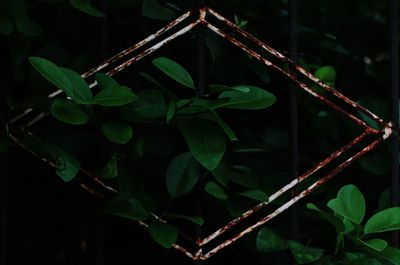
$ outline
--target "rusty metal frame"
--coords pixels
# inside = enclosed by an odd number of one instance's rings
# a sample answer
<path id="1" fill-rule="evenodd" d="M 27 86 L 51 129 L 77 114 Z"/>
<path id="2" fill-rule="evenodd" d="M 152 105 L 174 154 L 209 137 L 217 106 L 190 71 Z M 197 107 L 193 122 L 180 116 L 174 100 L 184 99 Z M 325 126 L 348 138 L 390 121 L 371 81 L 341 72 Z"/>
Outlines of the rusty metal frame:
<path id="1" fill-rule="evenodd" d="M 208 7 L 203 7 L 196 11 L 187 12 L 155 33 L 136 44 L 112 57 L 96 67 L 83 74 L 82 78 L 87 78 L 121 60 L 150 43 L 158 39 L 190 18 L 199 14 L 198 18 L 170 35 L 160 40 L 155 44 L 121 63 L 106 73 L 111 76 L 123 70 L 157 50 L 176 38 L 186 33 L 201 24 L 236 46 L 252 57 L 262 62 L 267 66 L 290 79 L 295 85 L 325 104 L 329 106 L 363 128 L 363 132 L 357 137 L 331 154 L 316 165 L 286 185 L 270 196 L 268 201 L 261 203 L 202 239 L 196 241 L 188 236 L 182 234 L 182 236 L 196 245 L 196 250 L 192 252 L 177 244 L 173 244 L 173 248 L 194 260 L 206 260 L 247 234 L 255 230 L 293 205 L 347 167 L 357 159 L 373 149 L 382 142 L 390 137 L 393 132 L 393 126 L 391 122 L 388 123 L 364 107 L 324 83 L 293 61 L 228 20 L 215 11 Z M 308 177 L 315 174 L 332 162 L 342 156 L 371 135 L 375 139 L 359 151 L 352 155 L 338 166 L 304 190 L 300 191 L 288 201 L 272 212 L 205 253 L 203 253 L 203 247 L 249 217 L 295 187 Z M 379 124 L 382 129 L 374 129 L 358 117 L 341 107 L 325 96 L 315 91 L 307 84 L 299 80 L 299 76 L 306 77 L 309 81 L 322 87 L 328 95 L 343 103 L 352 109 L 363 113 Z M 264 56 L 249 47 L 237 39 L 237 35 L 244 38 L 282 62 L 291 66 L 295 70 L 289 70 L 273 63 Z M 90 177 L 97 187 L 113 193 L 119 192 L 105 184 L 100 178 L 82 168 L 81 172 Z M 227 33 L 208 20 L 207 15 L 212 16 L 236 34 Z M 25 130 L 47 115 L 46 113 L 40 113 L 21 126 Z M 86 183 L 80 182 L 81 187 L 94 195 L 103 196 L 102 192 L 92 188 Z M 27 109 L 12 120 L 12 124 L 29 115 L 34 109 Z M 14 134 L 10 137 L 19 145 L 35 155 L 32 151 L 27 148 Z M 57 90 L 49 95 L 49 99 L 59 95 L 63 91 Z M 37 156 L 50 166 L 55 167 L 53 162 Z M 137 222 L 146 229 L 147 224 L 143 222 Z M 95 81 L 90 84 L 90 88 L 96 86 Z M 152 216 L 163 222 L 157 215 Z"/>

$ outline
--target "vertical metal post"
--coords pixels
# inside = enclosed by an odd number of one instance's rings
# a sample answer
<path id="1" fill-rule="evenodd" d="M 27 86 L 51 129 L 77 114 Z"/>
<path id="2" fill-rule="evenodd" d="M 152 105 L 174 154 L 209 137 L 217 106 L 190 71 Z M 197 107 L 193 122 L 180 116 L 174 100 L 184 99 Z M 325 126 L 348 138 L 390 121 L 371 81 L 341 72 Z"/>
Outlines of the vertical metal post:
<path id="1" fill-rule="evenodd" d="M 2 172 L 0 182 L 1 182 L 0 189 L 0 225 L 1 225 L 0 229 L 1 233 L 0 238 L 0 264 L 5 265 L 7 264 L 8 236 L 8 178 L 7 154 L 7 153 L 5 152 L 0 155 L 0 160 Z"/>
<path id="2" fill-rule="evenodd" d="M 391 198 L 393 206 L 398 206 L 400 201 L 400 193 L 399 170 L 399 144 L 398 140 L 399 120 L 399 53 L 399 40 L 398 36 L 399 32 L 398 25 L 398 0 L 390 0 L 389 13 L 390 11 L 390 62 L 391 84 L 392 110 L 392 120 L 395 131 L 391 140 L 392 150 L 391 157 L 392 155 Z M 395 247 L 399 247 L 399 232 L 397 231 L 392 233 L 391 238 L 392 243 Z"/>
<path id="3" fill-rule="evenodd" d="M 205 28 L 203 25 L 199 25 L 196 32 L 197 54 L 197 96 L 201 97 L 204 93 L 206 84 L 205 78 L 206 80 L 205 69 L 205 53 L 206 43 Z M 197 2 L 196 7 L 201 8 L 205 6 L 205 0 L 199 0 L 201 1 Z"/>
<path id="4" fill-rule="evenodd" d="M 196 95 L 197 97 L 201 97 L 204 93 L 206 88 L 206 73 L 205 59 L 206 37 L 205 32 L 206 28 L 202 25 L 199 25 L 196 30 L 196 46 L 197 54 L 196 52 L 197 59 L 196 57 L 197 63 L 197 73 L 196 84 L 197 88 Z M 202 203 L 203 199 L 203 185 L 199 185 L 198 184 L 198 188 L 196 204 L 196 215 L 201 216 L 203 215 L 203 207 Z M 201 8 L 205 6 L 205 0 L 198 0 L 194 3 L 196 8 Z M 195 237 L 197 239 L 201 239 L 202 235 L 202 230 L 200 226 L 198 226 Z M 203 264 L 203 262 L 199 260 L 194 262 L 194 264 Z M 203 182 L 199 183 L 203 184 Z"/>
<path id="5" fill-rule="evenodd" d="M 293 179 L 297 178 L 298 174 L 299 159 L 298 142 L 298 110 L 297 95 L 295 87 L 291 85 L 289 93 L 289 104 L 290 126 L 290 144 L 291 160 L 290 158 L 291 166 L 291 175 Z M 289 0 L 288 3 L 289 25 L 289 51 L 290 57 L 293 61 L 297 62 L 298 58 L 298 51 L 297 28 L 297 19 L 298 5 L 297 0 Z M 293 237 L 297 237 L 298 233 L 298 211 L 296 207 L 293 207 L 291 211 L 291 221 L 292 233 Z"/>

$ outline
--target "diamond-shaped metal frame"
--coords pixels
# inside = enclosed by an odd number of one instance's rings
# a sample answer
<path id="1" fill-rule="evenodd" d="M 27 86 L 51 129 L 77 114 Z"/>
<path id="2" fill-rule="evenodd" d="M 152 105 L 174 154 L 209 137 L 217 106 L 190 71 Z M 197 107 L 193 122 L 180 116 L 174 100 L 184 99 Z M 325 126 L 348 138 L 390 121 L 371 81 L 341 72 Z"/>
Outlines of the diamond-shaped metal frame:
<path id="1" fill-rule="evenodd" d="M 268 201 L 260 203 L 237 218 L 231 221 L 211 234 L 202 239 L 194 240 L 188 236 L 180 234 L 197 245 L 195 251 L 190 251 L 178 244 L 171 246 L 193 260 L 206 260 L 240 238 L 256 229 L 286 210 L 298 201 L 326 182 L 353 162 L 374 148 L 392 135 L 393 127 L 391 122 L 387 123 L 370 111 L 327 85 L 285 56 L 228 20 L 209 7 L 204 7 L 196 11 L 189 11 L 155 33 L 136 44 L 112 57 L 96 67 L 83 74 L 82 78 L 87 78 L 121 60 L 151 42 L 155 41 L 193 16 L 199 15 L 197 19 L 169 36 L 164 37 L 155 44 L 108 71 L 108 75 L 112 76 L 157 50 L 178 37 L 188 32 L 199 25 L 203 25 L 209 29 L 238 47 L 250 56 L 262 62 L 267 66 L 287 77 L 300 88 L 349 119 L 363 128 L 363 132 L 357 137 L 331 154 L 316 165 L 292 181 L 270 196 Z M 205 253 L 202 252 L 203 247 L 242 221 L 246 219 L 282 195 L 298 185 L 302 181 L 324 168 L 333 161 L 349 151 L 357 144 L 370 136 L 374 136 L 374 140 L 307 188 L 299 192 L 288 201 L 272 212 L 227 240 Z M 360 119 L 336 104 L 323 95 L 315 91 L 309 86 L 298 79 L 298 75 L 304 76 L 324 89 L 327 94 L 337 99 L 351 108 L 363 113 L 379 124 L 382 129 L 373 128 Z M 232 33 L 226 33 L 208 20 L 207 15 L 212 16 L 229 28 L 235 33 L 256 45 L 269 54 L 292 67 L 291 71 L 285 67 L 280 67 L 274 64 L 264 56 L 250 48 L 237 39 Z M 96 186 L 115 193 L 119 192 L 107 185 L 94 174 L 82 169 L 82 173 L 90 177 Z M 28 128 L 48 114 L 41 113 L 22 126 L 29 133 Z M 102 192 L 93 188 L 86 182 L 81 181 L 80 185 L 94 195 L 103 196 Z M 13 119 L 12 123 L 17 122 L 33 112 L 33 109 L 28 109 Z M 32 151 L 27 148 L 14 134 L 10 137 L 19 145 L 35 155 Z M 49 95 L 50 99 L 57 96 L 63 92 L 59 90 Z M 53 162 L 40 157 L 45 162 L 53 167 L 57 166 Z M 143 222 L 137 222 L 146 229 L 147 224 Z M 90 87 L 96 86 L 96 82 L 92 82 Z M 155 215 L 152 216 L 159 220 L 165 222 Z"/>

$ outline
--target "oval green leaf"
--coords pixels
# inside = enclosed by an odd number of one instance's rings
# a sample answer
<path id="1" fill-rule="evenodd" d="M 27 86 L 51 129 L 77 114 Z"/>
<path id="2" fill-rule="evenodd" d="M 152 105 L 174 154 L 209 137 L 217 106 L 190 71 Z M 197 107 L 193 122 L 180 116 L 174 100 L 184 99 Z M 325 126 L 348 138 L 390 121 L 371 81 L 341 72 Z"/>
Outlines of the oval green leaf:
<path id="1" fill-rule="evenodd" d="M 286 239 L 282 238 L 281 236 L 271 229 L 267 227 L 262 227 L 258 233 L 257 235 L 256 242 L 257 250 L 261 252 L 272 252 L 281 251 L 287 249 Z"/>
<path id="2" fill-rule="evenodd" d="M 109 122 L 111 123 L 106 123 L 102 125 L 102 129 L 103 133 L 107 139 L 113 142 L 120 144 L 124 144 L 128 143 L 132 136 L 133 132 L 131 126 L 127 124 L 123 123 L 113 123 Z"/>
<path id="3" fill-rule="evenodd" d="M 118 86 L 118 87 L 112 89 L 108 89 L 102 90 L 96 95 L 93 101 L 93 103 L 98 105 L 110 107 L 120 106 L 128 104 L 136 100 L 137 96 L 133 93 L 129 87 L 122 86 Z"/>
<path id="4" fill-rule="evenodd" d="M 379 212 L 372 216 L 367 222 L 364 228 L 364 233 L 367 234 L 385 232 L 389 231 L 398 230 L 400 229 L 400 207 L 394 207 L 392 208 L 386 209 Z"/>
<path id="5" fill-rule="evenodd" d="M 132 198 L 130 199 L 122 195 L 117 195 L 112 199 L 108 202 L 105 208 L 105 213 L 118 216 L 132 220 L 137 221 L 143 221 L 149 218 L 149 213 L 145 209 L 140 201 Z"/>
<path id="6" fill-rule="evenodd" d="M 143 2 L 142 11 L 142 15 L 149 18 L 161 20 L 171 20 L 175 18 L 176 16 L 176 11 L 166 6 L 161 4 L 158 0 L 144 0 Z"/>
<path id="7" fill-rule="evenodd" d="M 228 200 L 229 198 L 229 197 L 225 192 L 217 183 L 210 181 L 208 182 L 207 182 L 205 187 L 205 191 L 214 197 L 219 199 L 222 200 Z"/>
<path id="8" fill-rule="evenodd" d="M 137 93 L 137 100 L 130 104 L 123 107 L 122 112 L 125 119 L 132 121 L 142 122 L 151 121 L 158 118 L 165 117 L 167 110 L 163 93 L 157 90 L 151 89 L 145 89 L 147 90 L 142 90 Z"/>
<path id="9" fill-rule="evenodd" d="M 115 153 L 107 163 L 103 169 L 101 174 L 103 178 L 107 179 L 114 178 L 118 176 L 118 167 L 117 165 L 118 155 L 116 154 Z"/>
<path id="10" fill-rule="evenodd" d="M 178 214 L 177 214 L 170 213 L 165 216 L 169 219 L 181 219 L 189 221 L 196 224 L 200 226 L 204 224 L 204 219 L 202 217 L 196 216 L 190 216 Z"/>
<path id="11" fill-rule="evenodd" d="M 63 181 L 68 182 L 75 178 L 75 177 L 78 173 L 80 170 L 80 163 L 75 157 L 58 147 L 51 147 L 50 153 L 55 162 L 56 166 L 56 172 L 57 174 Z"/>
<path id="12" fill-rule="evenodd" d="M 99 10 L 91 5 L 91 1 L 89 0 L 69 0 L 70 4 L 76 9 L 84 13 L 94 17 L 104 17 L 104 14 Z"/>
<path id="13" fill-rule="evenodd" d="M 159 69 L 171 78 L 185 86 L 192 89 L 195 89 L 194 82 L 191 76 L 186 69 L 176 62 L 168 58 L 162 57 L 160 57 L 153 60 L 153 64 Z"/>
<path id="14" fill-rule="evenodd" d="M 203 166 L 209 170 L 215 169 L 219 164 L 223 157 L 225 153 L 226 145 L 226 139 L 224 133 L 216 123 L 209 121 L 198 119 L 191 120 L 183 120 L 179 121 L 178 126 L 186 141 L 192 154 Z"/>
<path id="15" fill-rule="evenodd" d="M 387 246 L 384 250 L 377 252 L 374 254 L 388 261 L 392 264 L 396 265 L 400 265 L 400 251 L 398 248 Z"/>
<path id="16" fill-rule="evenodd" d="M 63 99 L 57 99 L 52 103 L 51 107 L 50 112 L 52 116 L 59 120 L 68 124 L 75 125 L 79 125 L 86 124 L 89 120 L 89 115 L 73 102 L 71 100 Z"/>
<path id="17" fill-rule="evenodd" d="M 116 88 L 120 86 L 118 82 L 110 76 L 107 75 L 102 73 L 98 73 L 95 77 L 98 85 L 101 90 L 112 89 Z"/>
<path id="18" fill-rule="evenodd" d="M 288 242 L 288 246 L 293 256 L 299 265 L 300 264 L 306 264 L 317 261 L 318 260 L 323 256 L 325 250 L 311 247 L 307 247 L 296 241 L 289 240 Z"/>
<path id="19" fill-rule="evenodd" d="M 344 233 L 345 231 L 345 226 L 341 220 L 337 217 L 330 213 L 325 212 L 321 210 L 315 205 L 311 203 L 307 203 L 306 207 L 309 209 L 314 211 L 318 213 L 318 215 L 324 218 L 335 227 L 336 231 L 339 233 Z"/>
<path id="20" fill-rule="evenodd" d="M 329 201 L 327 206 L 333 210 L 336 213 L 348 219 L 357 224 L 361 223 L 364 217 L 366 208 L 364 196 L 356 186 L 352 185 L 348 185 L 341 188 L 338 193 L 336 199 Z"/>
<path id="21" fill-rule="evenodd" d="M 363 241 L 362 241 L 364 245 L 365 245 L 370 248 L 377 251 L 381 251 L 385 249 L 388 245 L 388 244 L 385 240 L 381 239 L 369 239 L 371 240 Z"/>
<path id="22" fill-rule="evenodd" d="M 237 193 L 239 195 L 248 198 L 258 201 L 263 202 L 267 202 L 268 200 L 268 195 L 264 192 L 260 190 L 249 190 L 245 191 Z"/>
<path id="23" fill-rule="evenodd" d="M 78 103 L 85 104 L 89 104 L 91 101 L 93 96 L 91 91 L 88 85 L 84 79 L 77 73 L 73 70 L 61 67 L 59 68 L 69 80 L 71 84 L 71 88 L 70 95 L 68 95 Z"/>
<path id="24" fill-rule="evenodd" d="M 67 94 L 67 96 L 71 97 L 72 93 L 72 85 L 70 81 L 67 77 L 62 70 L 53 63 L 43 58 L 37 57 L 30 57 L 29 60 L 32 65 L 37 72 L 54 85 L 59 89 L 63 91 Z"/>
<path id="25" fill-rule="evenodd" d="M 162 246 L 166 248 L 171 248 L 171 246 L 175 243 L 178 238 L 178 231 L 173 225 L 159 222 L 153 222 L 155 223 L 151 223 L 148 227 L 148 230 L 151 237 L 158 243 Z"/>
<path id="26" fill-rule="evenodd" d="M 241 85 L 240 88 L 247 88 L 250 90 L 246 93 L 239 91 L 226 91 L 220 94 L 219 99 L 228 98 L 228 101 L 219 105 L 219 107 L 232 109 L 236 109 L 257 110 L 262 109 L 272 106 L 276 101 L 276 97 L 269 92 L 261 88 L 253 86 Z"/>
<path id="27" fill-rule="evenodd" d="M 171 162 L 167 170 L 166 181 L 167 188 L 169 193 L 172 197 L 178 197 L 183 195 L 191 191 L 196 184 L 199 178 L 199 168 L 198 163 L 193 157 L 191 153 L 184 153 L 175 157 Z"/>
<path id="28" fill-rule="evenodd" d="M 250 91 L 250 88 L 246 86 L 239 86 L 231 87 L 223 85 L 216 84 L 212 84 L 207 88 L 213 93 L 218 93 L 226 91 L 236 91 L 246 93 Z"/>

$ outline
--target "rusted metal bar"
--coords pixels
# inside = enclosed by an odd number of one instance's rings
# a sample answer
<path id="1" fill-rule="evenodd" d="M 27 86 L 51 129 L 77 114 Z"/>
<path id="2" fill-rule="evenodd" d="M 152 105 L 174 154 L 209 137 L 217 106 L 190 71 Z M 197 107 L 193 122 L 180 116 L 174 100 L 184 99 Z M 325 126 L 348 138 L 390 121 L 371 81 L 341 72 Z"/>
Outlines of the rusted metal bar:
<path id="1" fill-rule="evenodd" d="M 311 88 L 304 83 L 298 80 L 295 76 L 283 69 L 275 65 L 267 59 L 258 53 L 244 45 L 244 44 L 206 21 L 202 22 L 210 29 L 219 35 L 228 40 L 232 43 L 240 48 L 252 57 L 263 62 L 266 65 L 270 67 L 274 70 L 286 76 L 299 87 L 308 93 L 331 107 L 346 116 L 357 124 L 361 126 L 365 129 L 369 128 L 375 130 L 377 134 L 381 131 L 372 128 L 363 121 L 357 117 L 340 107 L 328 99 L 321 95 L 316 92 Z M 384 123 L 385 127 L 388 124 Z"/>
<path id="2" fill-rule="evenodd" d="M 178 18 L 159 30 L 154 34 L 148 37 L 126 49 L 120 52 L 104 62 L 81 75 L 85 79 L 100 71 L 109 66 L 113 63 L 132 53 L 133 52 L 166 33 L 187 19 L 192 15 L 192 11 L 188 11 Z M 11 123 L 14 123 L 33 111 L 33 108 L 29 108 L 24 111 L 12 119 L 11 118 Z M 62 90 L 57 90 L 47 96 L 50 98 L 53 98 L 62 93 Z M 42 114 L 38 120 L 44 117 Z"/>
<path id="3" fill-rule="evenodd" d="M 206 56 L 205 50 L 206 48 L 206 27 L 201 23 L 196 29 L 196 59 L 197 63 L 196 94 L 197 97 L 202 97 L 206 89 L 206 62 L 205 64 Z M 203 205 L 204 185 L 205 183 L 204 178 L 201 178 L 196 188 L 197 190 L 196 195 L 195 208 L 195 212 L 196 216 L 203 216 Z M 198 258 L 202 256 L 202 248 L 197 245 L 203 236 L 203 230 L 201 226 L 197 226 L 195 231 L 196 247 L 198 247 L 197 251 L 194 254 L 194 264 L 197 265 L 202 264 L 202 260 Z M 195 0 L 195 4 L 196 8 L 200 13 L 199 20 L 203 19 L 202 18 L 202 11 L 205 5 L 205 0 Z"/>
<path id="4" fill-rule="evenodd" d="M 390 60 L 391 92 L 392 114 L 393 128 L 395 131 L 391 140 L 391 200 L 393 206 L 399 206 L 400 200 L 399 158 L 399 142 L 398 138 L 399 124 L 399 73 L 400 70 L 399 65 L 399 40 L 398 33 L 399 35 L 398 8 L 398 0 L 390 0 L 389 8 L 390 10 L 390 21 L 389 25 L 390 29 Z M 393 246 L 398 247 L 400 246 L 399 238 L 400 234 L 397 230 L 391 233 L 391 242 Z"/>
<path id="5" fill-rule="evenodd" d="M 236 241 L 242 237 L 253 231 L 283 212 L 293 205 L 298 201 L 306 196 L 333 177 L 334 176 L 348 166 L 357 159 L 373 149 L 385 139 L 383 135 L 364 148 L 359 152 L 353 156 L 349 158 L 344 162 L 332 171 L 300 193 L 284 204 L 278 208 L 272 213 L 268 215 L 261 219 L 253 225 L 247 228 L 230 239 L 227 240 L 202 256 L 203 261 L 208 259 L 223 249 Z"/>
<path id="6" fill-rule="evenodd" d="M 287 58 L 283 55 L 226 19 L 208 7 L 200 8 L 200 18 L 141 53 L 124 62 L 107 73 L 113 75 L 126 68 L 136 61 L 140 60 L 174 39 L 186 33 L 201 23 L 238 47 L 251 56 L 261 61 L 267 66 L 289 78 L 294 84 L 308 93 L 353 121 L 360 126 L 364 128 L 364 132 L 356 138 L 330 155 L 318 164 L 270 196 L 269 201 L 261 203 L 245 213 L 240 217 L 233 220 L 207 237 L 202 240 L 197 241 L 198 249 L 193 253 L 174 243 L 173 248 L 184 254 L 194 260 L 206 260 L 224 248 L 265 223 L 287 209 L 348 166 L 356 159 L 360 157 L 374 148 L 382 141 L 388 138 L 393 133 L 393 125 L 390 123 L 386 123 L 380 118 L 371 112 L 320 81 L 314 76 L 299 66 L 295 64 L 294 60 Z M 379 138 L 357 153 L 348 159 L 336 168 L 306 189 L 302 191 L 290 200 L 273 212 L 228 240 L 217 246 L 204 255 L 201 248 L 206 244 L 251 215 L 297 185 L 306 178 L 318 171 L 350 149 L 358 143 L 365 139 L 369 135 L 378 135 Z M 381 130 L 372 128 L 363 121 L 323 96 L 317 93 L 304 83 L 298 80 L 296 75 L 274 64 L 230 35 L 224 32 L 206 20 L 206 15 L 208 12 L 238 33 L 273 55 L 280 60 L 289 64 L 300 73 L 322 87 L 332 95 L 336 97 L 341 101 L 364 113 L 383 126 Z M 124 50 L 119 55 L 115 56 L 101 65 L 89 71 L 86 77 L 110 65 L 112 60 L 118 61 L 127 55 L 131 52 L 124 54 Z M 108 186 L 99 178 L 87 171 L 83 170 L 82 172 L 89 176 L 92 181 L 99 186 L 114 193 L 118 192 L 112 188 Z M 31 125 L 44 116 L 37 116 L 27 125 Z M 43 158 L 40 158 L 51 166 L 55 167 L 54 163 Z M 81 186 L 90 192 L 94 192 L 83 183 Z M 169 25 L 176 26 L 180 21 L 173 21 Z M 144 222 L 138 222 L 142 227 L 148 227 Z M 154 40 L 156 36 L 152 35 L 146 39 Z M 49 95 L 53 97 L 57 96 L 57 91 Z M 182 21 L 187 18 L 191 14 L 181 17 Z M 95 82 L 89 85 L 92 87 L 96 85 Z M 18 139 L 12 139 L 18 143 Z"/>
<path id="7" fill-rule="evenodd" d="M 126 56 L 140 48 L 150 42 L 161 36 L 165 33 L 169 31 L 190 17 L 192 13 L 192 11 L 188 11 L 182 15 L 178 18 L 171 22 L 167 25 L 148 37 L 137 43 L 133 45 L 127 49 L 115 55 L 101 64 L 96 67 L 93 68 L 82 75 L 83 78 L 87 78 L 96 73 L 107 67 L 118 60 L 121 59 Z"/>
<path id="8" fill-rule="evenodd" d="M 19 146 L 34 156 L 38 158 L 51 167 L 56 169 L 56 164 L 52 161 L 42 157 L 38 155 L 34 152 L 26 147 L 19 139 L 12 135 L 9 137 Z M 81 172 L 88 176 L 98 184 L 102 187 L 116 194 L 118 191 L 107 185 L 101 180 L 96 176 L 88 171 L 81 168 Z M 79 180 L 79 184 L 84 190 L 97 197 L 105 197 L 102 193 L 95 190 Z M 194 257 L 190 252 L 183 247 L 175 243 L 172 247 L 190 258 Z M 181 232 L 180 231 L 180 235 L 190 241 L 194 242 L 194 240 L 190 237 Z M 135 222 L 143 227 L 147 228 L 147 224 L 143 222 Z M 154 214 L 152 214 L 156 219 L 161 221 L 166 222 Z"/>
<path id="9" fill-rule="evenodd" d="M 231 228 L 252 215 L 278 198 L 299 184 L 304 180 L 317 172 L 333 161 L 344 153 L 350 149 L 355 145 L 363 140 L 366 136 L 370 134 L 369 132 L 365 132 L 347 144 L 343 146 L 323 160 L 311 169 L 307 171 L 300 176 L 293 180 L 288 184 L 283 187 L 270 196 L 268 201 L 259 203 L 258 205 L 242 214 L 241 216 L 231 221 L 224 226 L 205 238 L 200 242 L 200 246 L 203 246 L 230 229 Z"/>
<path id="10" fill-rule="evenodd" d="M 377 122 L 383 127 L 385 127 L 387 123 L 382 119 L 375 114 L 370 111 L 356 102 L 350 99 L 333 88 L 324 83 L 316 77 L 310 73 L 290 59 L 286 57 L 281 53 L 277 51 L 254 36 L 246 31 L 242 29 L 230 21 L 226 19 L 221 15 L 209 7 L 205 7 L 206 11 L 243 36 L 248 39 L 252 41 L 260 47 L 267 51 L 272 55 L 294 67 L 298 71 L 305 76 L 317 84 L 330 93 L 351 106 L 364 113 L 372 119 Z"/>
<path id="11" fill-rule="evenodd" d="M 107 75 L 112 76 L 129 67 L 131 64 L 140 60 L 154 52 L 176 38 L 186 33 L 192 29 L 198 24 L 200 23 L 200 20 L 197 20 L 182 29 L 147 49 L 143 52 L 135 56 L 128 60 L 106 73 Z M 40 120 L 49 113 L 41 113 L 35 117 L 22 128 L 28 128 Z M 91 88 L 97 85 L 96 80 L 89 85 Z M 61 93 L 61 90 L 58 94 L 54 93 L 48 97 L 53 97 Z"/>

